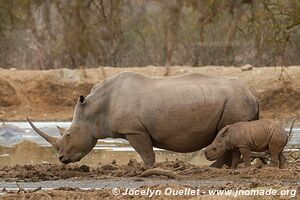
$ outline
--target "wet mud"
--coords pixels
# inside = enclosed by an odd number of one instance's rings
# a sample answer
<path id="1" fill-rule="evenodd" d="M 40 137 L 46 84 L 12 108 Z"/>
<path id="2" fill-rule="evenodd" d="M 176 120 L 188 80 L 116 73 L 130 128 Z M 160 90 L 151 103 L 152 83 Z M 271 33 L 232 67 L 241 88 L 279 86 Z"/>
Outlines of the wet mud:
<path id="1" fill-rule="evenodd" d="M 145 167 L 142 163 L 132 159 L 127 164 L 121 165 L 117 164 L 114 160 L 111 164 L 100 164 L 96 167 L 92 167 L 85 165 L 70 164 L 72 165 L 52 164 L 24 165 L 18 165 L 10 167 L 6 166 L 0 168 L 0 179 L 7 181 L 37 181 L 54 180 L 74 178 L 89 179 L 105 179 L 117 177 L 158 177 L 174 179 L 224 179 L 228 180 L 243 179 L 248 179 L 253 178 L 263 180 L 300 180 L 300 167 L 298 163 L 288 164 L 285 169 L 281 169 L 269 167 L 258 162 L 249 168 L 243 168 L 242 166 L 237 170 L 225 168 L 219 169 L 213 168 L 206 166 L 202 167 L 189 164 L 180 160 L 172 161 L 167 161 L 158 163 L 152 168 Z"/>
<path id="2" fill-rule="evenodd" d="M 192 195 L 184 196 L 184 199 L 227 199 L 230 197 L 222 196 L 211 196 L 207 195 L 207 191 L 212 189 L 217 190 L 242 189 L 265 188 L 298 190 L 297 196 L 299 195 L 300 181 L 300 166 L 296 163 L 287 165 L 285 169 L 271 168 L 258 162 L 254 164 L 249 168 L 245 168 L 241 167 L 235 170 L 224 167 L 220 169 L 196 166 L 179 160 L 173 161 L 167 161 L 158 163 L 152 168 L 147 168 L 141 163 L 131 159 L 127 164 L 119 165 L 114 161 L 109 164 L 100 164 L 96 167 L 92 167 L 85 165 L 78 165 L 74 164 L 70 165 L 50 164 L 28 165 L 9 167 L 8 166 L 0 168 L 0 180 L 5 181 L 13 181 L 15 184 L 26 181 L 36 181 L 57 180 L 57 184 L 61 179 L 75 181 L 90 181 L 90 180 L 107 182 L 106 186 L 118 180 L 124 180 L 121 185 L 117 186 L 122 194 L 131 182 L 142 182 L 137 189 L 141 190 L 149 188 L 153 190 L 164 190 L 171 187 L 173 190 L 186 188 L 199 189 L 204 192 L 196 196 Z M 151 199 L 147 196 L 139 195 L 114 195 L 111 188 L 106 188 L 96 189 L 90 188 L 87 190 L 80 189 L 76 187 L 63 187 L 52 190 L 45 190 L 41 187 L 29 189 L 24 189 L 17 185 L 19 188 L 14 191 L 8 191 L 4 188 L 2 191 L 1 199 L 15 199 L 19 198 L 34 199 L 118 199 L 122 196 L 122 199 Z M 234 199 L 278 199 L 278 196 L 263 196 L 257 197 L 245 196 L 241 196 Z M 163 194 L 155 197 L 155 199 L 182 199 L 183 197 L 179 195 L 173 195 L 169 196 Z M 289 196 L 285 196 L 279 199 L 293 199 Z M 154 185 L 149 183 L 156 180 L 158 184 Z M 158 181 L 168 181 L 162 184 Z M 204 184 L 199 184 L 202 180 Z M 191 180 L 190 184 L 187 183 Z"/>

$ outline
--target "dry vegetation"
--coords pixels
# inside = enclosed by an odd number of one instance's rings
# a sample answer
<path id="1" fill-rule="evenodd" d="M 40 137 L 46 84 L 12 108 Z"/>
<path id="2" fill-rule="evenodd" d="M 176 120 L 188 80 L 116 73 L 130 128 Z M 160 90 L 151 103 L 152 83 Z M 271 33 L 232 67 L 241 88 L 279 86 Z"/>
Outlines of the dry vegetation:
<path id="1" fill-rule="evenodd" d="M 194 66 L 217 65 L 241 65 L 249 63 L 259 66 L 280 65 L 299 65 L 300 39 L 300 0 L 170 0 L 151 0 L 147 1 L 133 0 L 78 0 L 74 1 L 60 0 L 18 0 L 12 1 L 0 0 L 0 67 L 4 68 L 41 69 L 58 68 L 62 67 L 75 68 L 82 66 L 93 67 L 101 65 L 108 66 L 187 65 Z"/>

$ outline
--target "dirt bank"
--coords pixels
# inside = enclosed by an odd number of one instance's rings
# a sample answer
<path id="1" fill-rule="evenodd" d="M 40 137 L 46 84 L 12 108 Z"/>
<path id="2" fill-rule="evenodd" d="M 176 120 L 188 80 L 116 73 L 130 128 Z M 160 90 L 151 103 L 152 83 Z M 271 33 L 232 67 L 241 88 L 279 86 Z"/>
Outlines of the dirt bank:
<path id="1" fill-rule="evenodd" d="M 58 70 L 40 71 L 32 71 L 0 70 L 0 120 L 4 121 L 15 120 L 24 120 L 26 115 L 30 116 L 35 120 L 71 120 L 74 106 L 79 95 L 84 95 L 88 94 L 93 85 L 103 79 L 103 77 L 100 69 L 90 69 L 86 70 L 80 69 L 75 70 L 63 69 Z M 243 71 L 239 68 L 231 67 L 200 67 L 196 68 L 190 67 L 171 67 L 171 76 L 184 74 L 194 72 L 217 76 L 237 77 L 249 84 L 254 90 L 259 100 L 261 111 L 261 117 L 268 118 L 283 119 L 292 114 L 300 114 L 300 67 L 289 67 L 284 74 L 284 78 L 279 80 L 281 69 L 272 67 L 264 68 L 255 68 L 250 71 Z M 163 76 L 166 70 L 162 67 L 126 68 L 116 68 L 106 67 L 105 70 L 108 77 L 116 73 L 124 71 L 132 71 L 151 76 Z"/>

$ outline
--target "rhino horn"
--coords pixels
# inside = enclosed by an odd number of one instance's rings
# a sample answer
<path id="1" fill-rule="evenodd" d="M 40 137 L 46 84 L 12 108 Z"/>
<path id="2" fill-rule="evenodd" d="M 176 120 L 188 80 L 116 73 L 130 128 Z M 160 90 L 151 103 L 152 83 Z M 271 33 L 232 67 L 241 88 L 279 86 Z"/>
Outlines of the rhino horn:
<path id="1" fill-rule="evenodd" d="M 56 146 L 54 145 L 57 140 L 57 138 L 52 136 L 50 136 L 36 127 L 27 116 L 27 120 L 32 128 L 42 137 L 46 140 L 54 147 Z"/>

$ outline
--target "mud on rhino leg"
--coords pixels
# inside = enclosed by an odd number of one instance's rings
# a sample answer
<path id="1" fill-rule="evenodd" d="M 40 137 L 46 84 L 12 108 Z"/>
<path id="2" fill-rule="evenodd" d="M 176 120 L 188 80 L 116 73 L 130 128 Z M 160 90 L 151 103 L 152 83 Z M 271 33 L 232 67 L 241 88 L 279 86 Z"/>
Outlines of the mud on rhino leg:
<path id="1" fill-rule="evenodd" d="M 233 155 L 232 156 L 232 151 L 226 151 L 223 156 L 217 159 L 217 161 L 216 161 L 210 165 L 211 167 L 222 168 L 222 167 L 224 164 L 228 166 L 229 167 L 231 167 Z"/>
<path id="2" fill-rule="evenodd" d="M 151 167 L 154 165 L 155 161 L 155 155 L 154 153 L 151 139 L 145 134 L 137 133 L 139 134 L 126 134 L 126 137 L 131 146 L 135 149 L 140 156 L 146 166 Z"/>

